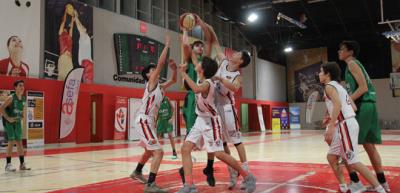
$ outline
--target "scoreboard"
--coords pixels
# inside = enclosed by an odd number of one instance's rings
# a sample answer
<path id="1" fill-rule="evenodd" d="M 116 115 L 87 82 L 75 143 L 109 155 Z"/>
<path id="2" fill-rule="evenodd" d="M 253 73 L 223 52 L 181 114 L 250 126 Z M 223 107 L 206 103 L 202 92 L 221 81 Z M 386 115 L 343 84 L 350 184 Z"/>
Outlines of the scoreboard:
<path id="1" fill-rule="evenodd" d="M 135 77 L 135 79 L 142 79 L 141 75 L 141 71 L 147 66 L 151 64 L 157 65 L 158 59 L 165 45 L 155 40 L 143 36 L 131 34 L 115 33 L 114 36 L 114 42 L 117 60 L 117 74 L 120 76 Z M 160 74 L 160 81 L 165 83 L 167 76 L 167 70 L 168 66 L 166 62 L 166 64 Z M 169 61 L 168 60 L 168 52 L 167 58 L 165 62 Z M 142 81 L 136 81 L 139 82 L 144 82 Z"/>

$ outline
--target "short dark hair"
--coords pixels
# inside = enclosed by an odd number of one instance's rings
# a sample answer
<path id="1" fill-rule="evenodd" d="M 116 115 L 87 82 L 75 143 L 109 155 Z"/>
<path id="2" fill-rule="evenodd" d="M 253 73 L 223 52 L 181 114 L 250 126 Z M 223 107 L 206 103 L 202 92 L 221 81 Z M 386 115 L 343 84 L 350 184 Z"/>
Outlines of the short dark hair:
<path id="1" fill-rule="evenodd" d="M 353 55 L 354 57 L 358 57 L 360 52 L 360 47 L 358 42 L 356 41 L 350 40 L 346 40 L 342 42 L 341 41 L 340 47 L 343 46 L 345 46 L 349 51 L 353 51 Z"/>
<path id="2" fill-rule="evenodd" d="M 194 41 L 191 45 L 192 50 L 193 49 L 195 45 L 200 44 L 204 45 L 204 43 L 202 41 L 198 40 Z"/>
<path id="3" fill-rule="evenodd" d="M 14 88 L 18 86 L 18 84 L 23 83 L 25 82 L 22 80 L 16 80 L 13 84 Z"/>
<path id="4" fill-rule="evenodd" d="M 7 46 L 8 48 L 11 41 L 12 38 L 17 37 L 19 36 L 14 35 L 12 36 L 10 36 L 7 41 Z"/>
<path id="5" fill-rule="evenodd" d="M 152 64 L 151 64 L 147 66 L 142 70 L 141 74 L 144 80 L 147 81 L 149 80 L 147 76 L 147 72 L 148 74 L 152 68 L 156 68 L 156 66 Z"/>
<path id="6" fill-rule="evenodd" d="M 242 62 L 240 65 L 240 68 L 243 68 L 247 66 L 250 62 L 251 58 L 250 59 L 250 55 L 247 51 L 241 50 L 243 51 L 239 51 L 241 52 L 241 56 Z"/>
<path id="7" fill-rule="evenodd" d="M 331 80 L 333 80 L 339 82 L 340 82 L 341 78 L 341 70 L 339 66 L 336 62 L 329 62 L 322 64 L 321 67 L 322 68 L 324 73 L 327 74 L 329 73 L 330 75 Z"/>
<path id="8" fill-rule="evenodd" d="M 209 79 L 213 77 L 216 73 L 218 69 L 218 65 L 216 61 L 210 58 L 211 57 L 204 56 L 201 63 L 201 66 L 204 72 L 204 77 L 207 79 Z"/>

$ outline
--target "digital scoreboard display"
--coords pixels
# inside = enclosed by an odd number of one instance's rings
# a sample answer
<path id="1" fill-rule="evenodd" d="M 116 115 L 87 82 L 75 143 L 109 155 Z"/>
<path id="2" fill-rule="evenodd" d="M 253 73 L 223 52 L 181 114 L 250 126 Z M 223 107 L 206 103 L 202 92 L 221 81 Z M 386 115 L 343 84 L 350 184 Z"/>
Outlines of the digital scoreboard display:
<path id="1" fill-rule="evenodd" d="M 127 34 L 115 33 L 114 36 L 114 42 L 117 60 L 117 70 L 118 76 L 121 76 L 134 78 L 135 82 L 140 83 L 144 83 L 144 82 L 141 76 L 141 71 L 147 66 L 152 64 L 157 66 L 158 59 L 165 45 L 155 40 L 143 36 L 131 34 Z M 167 70 L 168 66 L 167 62 L 160 74 L 160 82 L 165 82 L 167 77 Z M 169 61 L 168 60 L 168 55 L 167 58 L 165 62 Z"/>

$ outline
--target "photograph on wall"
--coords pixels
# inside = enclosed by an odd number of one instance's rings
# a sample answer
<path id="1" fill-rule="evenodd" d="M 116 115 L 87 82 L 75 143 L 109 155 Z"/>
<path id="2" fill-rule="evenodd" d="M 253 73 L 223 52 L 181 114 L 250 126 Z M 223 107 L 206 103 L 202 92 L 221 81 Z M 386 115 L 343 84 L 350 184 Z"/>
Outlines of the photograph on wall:
<path id="1" fill-rule="evenodd" d="M 304 102 L 308 100 L 308 97 L 313 91 L 318 90 L 319 94 L 321 87 L 316 83 L 320 81 L 317 79 L 321 64 L 327 62 L 327 47 L 322 47 L 320 48 L 316 48 L 300 50 L 296 50 L 291 53 L 287 56 L 287 77 L 288 99 L 289 102 Z"/>
<path id="2" fill-rule="evenodd" d="M 41 1 L 32 1 L 29 7 L 23 4 L 20 8 L 14 1 L 0 1 L 0 7 L 4 9 L 0 13 L 0 21 L 1 25 L 0 36 L 0 75 L 8 76 L 27 77 L 39 77 L 40 44 L 40 18 L 40 13 Z"/>
<path id="3" fill-rule="evenodd" d="M 319 78 L 318 74 L 322 63 L 318 61 L 318 63 L 310 65 L 301 69 L 295 71 L 295 98 L 297 102 L 306 102 L 311 94 L 315 91 L 319 92 L 319 96 L 323 96 L 323 85 L 319 82 Z M 320 100 L 321 98 L 317 99 Z"/>
<path id="4" fill-rule="evenodd" d="M 400 42 L 398 43 L 397 43 L 393 41 L 391 43 L 391 49 L 392 65 L 392 72 L 396 72 L 400 73 Z"/>
<path id="5" fill-rule="evenodd" d="M 45 40 L 44 63 L 44 78 L 49 79 L 54 79 L 64 81 L 70 71 L 75 68 L 80 67 L 84 67 L 83 82 L 86 83 L 93 83 L 94 74 L 93 47 L 93 9 L 91 6 L 71 0 L 46 0 L 45 27 Z"/>
<path id="6" fill-rule="evenodd" d="M 116 71 L 119 78 L 118 80 L 143 84 L 146 83 L 141 74 L 141 73 L 144 68 L 149 65 L 157 65 L 160 56 L 165 46 L 164 44 L 156 40 L 146 37 L 134 34 L 130 34 L 116 33 L 114 36 L 114 41 L 115 51 L 117 59 L 117 69 Z M 160 73 L 160 82 L 165 82 L 167 79 L 167 75 L 168 65 L 164 65 L 164 67 Z M 166 61 L 167 62 L 169 57 L 169 53 L 168 53 Z"/>

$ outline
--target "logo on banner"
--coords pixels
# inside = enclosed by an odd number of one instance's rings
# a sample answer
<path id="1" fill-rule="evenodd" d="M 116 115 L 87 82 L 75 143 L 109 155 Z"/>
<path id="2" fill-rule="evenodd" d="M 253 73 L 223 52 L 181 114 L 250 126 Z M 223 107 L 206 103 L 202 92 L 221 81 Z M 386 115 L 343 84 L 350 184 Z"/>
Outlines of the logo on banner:
<path id="1" fill-rule="evenodd" d="M 125 132 L 126 128 L 126 120 L 127 108 L 125 107 L 121 107 L 117 109 L 116 118 L 117 125 L 116 126 L 116 130 L 120 132 Z"/>
<path id="2" fill-rule="evenodd" d="M 71 70 L 66 78 L 64 87 L 61 110 L 60 133 L 60 139 L 65 137 L 69 135 L 72 131 L 74 127 L 75 123 L 76 113 L 76 108 L 77 104 L 80 85 L 82 78 L 84 68 L 76 68 L 72 70 Z"/>

